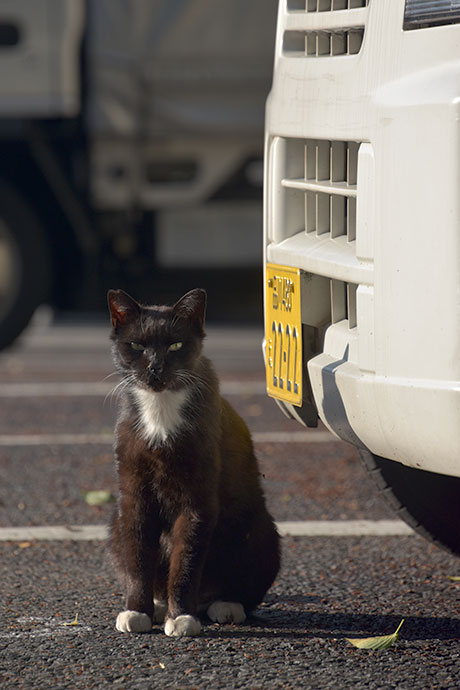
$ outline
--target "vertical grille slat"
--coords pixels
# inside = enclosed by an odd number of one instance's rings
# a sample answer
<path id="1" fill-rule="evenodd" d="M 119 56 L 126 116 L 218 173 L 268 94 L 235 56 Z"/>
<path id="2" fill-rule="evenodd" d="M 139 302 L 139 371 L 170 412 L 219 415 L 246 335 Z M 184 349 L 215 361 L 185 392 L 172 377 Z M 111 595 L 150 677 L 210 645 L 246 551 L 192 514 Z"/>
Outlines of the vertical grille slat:
<path id="1" fill-rule="evenodd" d="M 357 285 L 349 283 L 346 285 L 347 297 L 347 313 L 348 325 L 349 329 L 355 328 L 357 325 Z"/>
<path id="2" fill-rule="evenodd" d="M 347 201 L 345 197 L 339 196 L 331 196 L 331 238 L 335 238 L 347 234 L 346 213 L 346 207 Z"/>
<path id="3" fill-rule="evenodd" d="M 348 185 L 356 185 L 357 179 L 357 158 L 358 144 L 355 142 L 348 142 L 347 149 L 347 158 L 346 181 Z"/>
<path id="4" fill-rule="evenodd" d="M 333 141 L 331 142 L 330 153 L 331 162 L 330 166 L 331 170 L 331 183 L 340 182 L 344 182 L 347 178 L 347 147 L 346 142 Z"/>
<path id="5" fill-rule="evenodd" d="M 304 151 L 304 162 L 305 160 L 304 169 L 304 176 L 306 180 L 316 180 L 316 142 L 313 140 L 309 140 L 305 142 Z"/>
<path id="6" fill-rule="evenodd" d="M 330 280 L 331 290 L 331 322 L 334 324 L 347 318 L 347 286 L 344 282 L 336 280 Z"/>
<path id="7" fill-rule="evenodd" d="M 356 198 L 350 197 L 347 199 L 346 222 L 346 232 L 349 243 L 356 240 Z"/>
<path id="8" fill-rule="evenodd" d="M 330 230 L 330 197 L 326 194 L 322 193 L 318 193 L 316 196 L 316 234 L 319 236 L 328 233 Z"/>
<path id="9" fill-rule="evenodd" d="M 342 281 L 330 279 L 331 323 L 334 324 L 346 320 L 350 330 L 357 327 L 357 285 L 352 283 L 347 283 Z"/>
<path id="10" fill-rule="evenodd" d="M 325 181 L 330 179 L 330 144 L 327 140 L 322 140 L 317 142 L 316 147 L 316 181 Z"/>
<path id="11" fill-rule="evenodd" d="M 316 226 L 316 194 L 308 190 L 305 195 L 305 229 L 306 233 L 310 233 L 315 232 Z"/>

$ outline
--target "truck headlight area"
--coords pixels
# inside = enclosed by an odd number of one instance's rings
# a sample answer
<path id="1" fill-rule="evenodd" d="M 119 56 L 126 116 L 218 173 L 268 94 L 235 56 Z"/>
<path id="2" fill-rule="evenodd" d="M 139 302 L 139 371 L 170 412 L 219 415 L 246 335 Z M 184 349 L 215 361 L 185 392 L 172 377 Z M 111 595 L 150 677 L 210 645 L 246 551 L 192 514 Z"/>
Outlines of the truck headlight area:
<path id="1" fill-rule="evenodd" d="M 404 16 L 404 30 L 418 29 L 460 22 L 460 0 L 406 0 Z"/>

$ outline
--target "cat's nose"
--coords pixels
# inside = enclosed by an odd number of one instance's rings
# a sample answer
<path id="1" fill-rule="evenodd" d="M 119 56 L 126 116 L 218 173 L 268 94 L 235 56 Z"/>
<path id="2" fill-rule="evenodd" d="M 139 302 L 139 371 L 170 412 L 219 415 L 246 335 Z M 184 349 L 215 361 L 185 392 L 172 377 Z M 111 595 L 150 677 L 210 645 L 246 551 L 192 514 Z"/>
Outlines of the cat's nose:
<path id="1" fill-rule="evenodd" d="M 163 367 L 153 362 L 151 362 L 147 367 L 149 374 L 158 378 L 162 376 L 163 372 Z"/>
<path id="2" fill-rule="evenodd" d="M 154 365 L 156 364 L 152 363 L 147 367 L 148 374 L 149 384 L 155 391 L 159 391 L 164 389 L 165 384 L 164 379 L 164 371 L 162 366 Z"/>

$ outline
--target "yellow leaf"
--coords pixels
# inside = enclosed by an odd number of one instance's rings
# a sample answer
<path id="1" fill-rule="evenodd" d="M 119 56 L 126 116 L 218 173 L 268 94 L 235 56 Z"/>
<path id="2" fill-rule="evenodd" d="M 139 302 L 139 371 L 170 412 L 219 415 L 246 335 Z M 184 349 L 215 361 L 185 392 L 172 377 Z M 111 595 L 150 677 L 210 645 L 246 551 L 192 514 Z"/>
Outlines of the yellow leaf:
<path id="1" fill-rule="evenodd" d="M 399 632 L 404 622 L 403 618 L 398 627 L 394 633 L 390 635 L 380 636 L 365 638 L 345 638 L 354 646 L 362 649 L 377 650 L 386 649 L 391 646 L 398 640 Z"/>
<path id="2" fill-rule="evenodd" d="M 454 582 L 460 582 L 460 576 L 448 576 L 448 579 Z"/>
<path id="3" fill-rule="evenodd" d="M 74 626 L 78 625 L 78 611 L 75 616 L 75 618 L 72 622 L 68 623 L 64 623 L 64 626 Z"/>
<path id="4" fill-rule="evenodd" d="M 115 498 L 110 491 L 106 490 L 94 490 L 83 493 L 84 498 L 87 504 L 93 506 L 103 505 L 109 503 L 114 502 Z"/>

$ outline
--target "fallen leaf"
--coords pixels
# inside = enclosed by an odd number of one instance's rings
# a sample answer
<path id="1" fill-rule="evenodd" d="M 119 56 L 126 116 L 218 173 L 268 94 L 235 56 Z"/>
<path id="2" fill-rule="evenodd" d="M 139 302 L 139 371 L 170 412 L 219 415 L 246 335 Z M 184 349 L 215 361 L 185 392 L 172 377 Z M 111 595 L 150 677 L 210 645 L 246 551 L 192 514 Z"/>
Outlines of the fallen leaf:
<path id="1" fill-rule="evenodd" d="M 390 635 L 379 636 L 366 638 L 345 638 L 354 646 L 362 649 L 377 650 L 386 649 L 391 646 L 398 640 L 399 632 L 404 622 L 403 618 L 394 633 Z"/>
<path id="2" fill-rule="evenodd" d="M 75 616 L 75 618 L 72 622 L 68 623 L 65 623 L 62 625 L 67 626 L 74 626 L 78 625 L 78 611 Z"/>
<path id="3" fill-rule="evenodd" d="M 460 576 L 448 576 L 448 579 L 454 582 L 460 582 Z"/>
<path id="4" fill-rule="evenodd" d="M 24 542 L 19 542 L 18 545 L 19 548 L 28 548 L 31 546 L 31 542 L 29 541 L 22 541 Z"/>
<path id="5" fill-rule="evenodd" d="M 83 493 L 84 499 L 88 505 L 94 506 L 103 505 L 115 501 L 115 498 L 111 492 L 107 490 L 93 490 Z"/>

